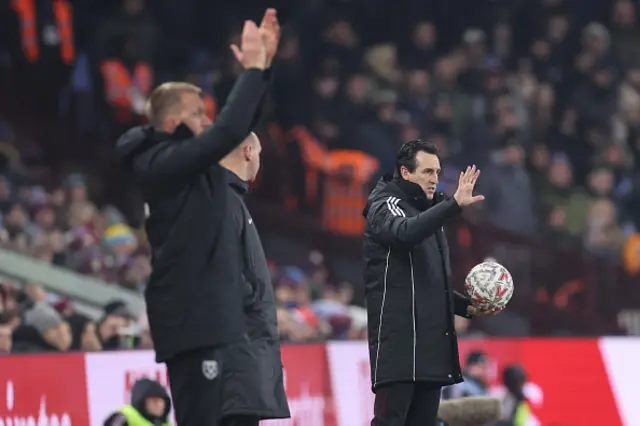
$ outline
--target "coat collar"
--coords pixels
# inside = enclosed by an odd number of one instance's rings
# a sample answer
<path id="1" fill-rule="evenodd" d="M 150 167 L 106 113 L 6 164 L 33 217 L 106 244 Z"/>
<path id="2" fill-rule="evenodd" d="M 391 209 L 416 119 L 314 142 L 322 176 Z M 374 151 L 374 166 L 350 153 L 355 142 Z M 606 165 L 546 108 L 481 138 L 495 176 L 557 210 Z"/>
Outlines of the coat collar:
<path id="1" fill-rule="evenodd" d="M 423 190 L 419 185 L 404 179 L 399 176 L 392 176 L 390 181 L 394 184 L 406 195 L 409 203 L 418 210 L 423 211 L 434 205 L 434 201 L 427 198 Z"/>
<path id="2" fill-rule="evenodd" d="M 225 168 L 225 172 L 227 176 L 227 181 L 229 185 L 233 189 L 240 195 L 244 196 L 248 193 L 249 189 L 249 183 L 239 178 L 236 174 L 229 170 Z"/>

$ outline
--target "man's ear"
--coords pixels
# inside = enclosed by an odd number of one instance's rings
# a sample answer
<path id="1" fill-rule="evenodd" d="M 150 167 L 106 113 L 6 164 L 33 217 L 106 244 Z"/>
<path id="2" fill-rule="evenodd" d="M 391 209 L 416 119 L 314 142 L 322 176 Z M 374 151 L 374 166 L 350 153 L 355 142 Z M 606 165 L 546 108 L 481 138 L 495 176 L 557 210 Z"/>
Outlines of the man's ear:
<path id="1" fill-rule="evenodd" d="M 252 147 L 250 143 L 245 143 L 245 147 L 244 145 L 243 150 L 244 157 L 246 161 L 250 161 L 253 153 L 252 152 Z"/>

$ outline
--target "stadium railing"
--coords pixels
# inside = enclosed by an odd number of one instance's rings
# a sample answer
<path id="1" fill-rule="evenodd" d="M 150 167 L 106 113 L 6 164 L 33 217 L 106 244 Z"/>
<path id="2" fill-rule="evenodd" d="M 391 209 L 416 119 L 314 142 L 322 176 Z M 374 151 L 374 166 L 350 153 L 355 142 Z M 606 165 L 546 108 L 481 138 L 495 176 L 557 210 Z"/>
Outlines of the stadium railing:
<path id="1" fill-rule="evenodd" d="M 141 295 L 132 291 L 124 289 L 115 285 L 62 268 L 0 248 L 0 278 L 9 279 L 19 286 L 29 283 L 41 285 L 54 295 L 71 298 L 75 303 L 77 310 L 94 318 L 101 315 L 104 305 L 113 300 L 121 300 L 125 302 L 133 313 L 138 314 L 144 312 L 144 301 Z"/>

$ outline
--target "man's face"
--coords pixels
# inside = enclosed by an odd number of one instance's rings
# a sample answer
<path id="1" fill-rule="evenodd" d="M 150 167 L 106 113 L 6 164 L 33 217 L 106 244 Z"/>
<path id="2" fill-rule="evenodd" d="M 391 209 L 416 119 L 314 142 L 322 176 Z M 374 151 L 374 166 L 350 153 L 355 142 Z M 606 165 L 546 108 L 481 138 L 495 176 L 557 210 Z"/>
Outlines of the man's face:
<path id="1" fill-rule="evenodd" d="M 415 171 L 411 173 L 404 166 L 401 170 L 402 177 L 406 180 L 418 184 L 422 189 L 429 200 L 433 199 L 439 179 L 441 168 L 439 159 L 436 155 L 424 152 L 425 151 L 419 151 L 416 156 L 416 167 Z"/>
<path id="2" fill-rule="evenodd" d="M 489 367 L 487 362 L 480 362 L 468 367 L 468 374 L 472 377 L 482 382 L 486 382 L 488 378 Z"/>
<path id="3" fill-rule="evenodd" d="M 99 333 L 102 340 L 105 341 L 113 337 L 118 335 L 118 331 L 122 328 L 125 328 L 127 325 L 127 319 L 123 317 L 114 315 L 110 315 L 105 318 L 100 327 Z"/>
<path id="4" fill-rule="evenodd" d="M 66 351 L 70 348 L 72 341 L 72 337 L 70 327 L 66 322 L 63 322 L 46 330 L 42 335 L 45 341 L 60 351 Z"/>
<path id="5" fill-rule="evenodd" d="M 249 180 L 252 181 L 256 178 L 260 168 L 260 156 L 262 148 L 261 144 L 259 139 L 255 133 L 251 132 L 245 141 L 244 151 L 243 152 L 245 160 L 249 163 Z"/>
<path id="6" fill-rule="evenodd" d="M 201 134 L 206 129 L 211 126 L 212 122 L 206 113 L 206 107 L 200 95 L 192 92 L 186 92 L 181 95 L 182 102 L 177 119 L 176 127 L 181 123 L 183 123 L 197 136 Z"/>
<path id="7" fill-rule="evenodd" d="M 163 398 L 154 396 L 146 398 L 145 403 L 145 407 L 148 414 L 155 417 L 162 417 L 164 414 L 166 406 L 166 402 Z"/>

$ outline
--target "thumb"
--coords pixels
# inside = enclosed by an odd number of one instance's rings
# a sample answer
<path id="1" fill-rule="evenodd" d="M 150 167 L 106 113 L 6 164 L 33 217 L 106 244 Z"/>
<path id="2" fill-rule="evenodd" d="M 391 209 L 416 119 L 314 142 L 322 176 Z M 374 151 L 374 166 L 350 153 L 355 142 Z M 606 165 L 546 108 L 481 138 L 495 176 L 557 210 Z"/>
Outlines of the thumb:
<path id="1" fill-rule="evenodd" d="M 231 45 L 230 46 L 230 50 L 231 49 L 236 59 L 240 62 L 242 62 L 243 56 L 242 52 L 238 46 L 234 44 L 233 44 Z"/>
<path id="2" fill-rule="evenodd" d="M 471 204 L 485 200 L 485 197 L 482 195 L 478 195 L 473 197 L 471 199 L 470 205 Z"/>

